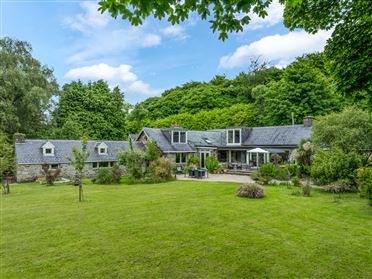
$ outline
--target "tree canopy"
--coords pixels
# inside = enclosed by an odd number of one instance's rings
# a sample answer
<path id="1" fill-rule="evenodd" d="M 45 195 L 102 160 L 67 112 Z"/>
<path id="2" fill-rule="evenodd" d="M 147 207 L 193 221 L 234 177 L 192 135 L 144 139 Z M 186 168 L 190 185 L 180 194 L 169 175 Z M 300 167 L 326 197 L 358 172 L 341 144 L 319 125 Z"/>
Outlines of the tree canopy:
<path id="1" fill-rule="evenodd" d="M 159 0 L 155 1 L 151 0 L 144 1 L 134 0 L 104 0 L 99 3 L 101 12 L 108 11 L 115 19 L 119 16 L 123 19 L 128 20 L 133 26 L 141 25 L 145 19 L 152 15 L 158 20 L 166 18 L 171 24 L 177 24 L 188 19 L 190 14 L 194 13 L 199 15 L 201 19 L 210 21 L 212 32 L 218 31 L 220 39 L 225 40 L 228 36 L 228 32 L 236 32 L 243 31 L 243 27 L 249 23 L 251 19 L 248 13 L 251 12 L 261 17 L 265 17 L 267 14 L 266 10 L 272 0 L 263 1 L 261 0 L 191 0 L 184 1 L 174 0 Z"/>
<path id="2" fill-rule="evenodd" d="M 323 148 L 329 149 L 332 148 L 341 150 L 346 153 L 353 152 L 363 153 L 367 151 L 370 152 L 372 149 L 372 116 L 370 112 L 364 111 L 356 107 L 349 107 L 338 113 L 331 113 L 325 116 L 318 118 L 313 128 L 312 141 Z"/>
<path id="3" fill-rule="evenodd" d="M 126 124 L 127 106 L 124 102 L 124 97 L 122 92 L 117 88 L 110 90 L 106 82 L 101 80 L 96 82 L 92 82 L 85 84 L 79 81 L 70 83 L 64 85 L 60 95 L 59 103 L 53 113 L 52 130 L 55 137 L 60 138 L 77 139 L 84 135 L 88 135 L 90 138 L 112 140 L 123 139 L 127 136 Z"/>
<path id="4" fill-rule="evenodd" d="M 280 2 L 285 3 L 284 18 L 284 24 L 292 30 L 296 28 L 302 28 L 311 33 L 316 33 L 319 29 L 328 30 L 334 29 L 332 36 L 326 45 L 325 52 L 328 66 L 336 81 L 339 89 L 347 96 L 363 98 L 369 98 L 370 105 L 372 103 L 370 94 L 372 94 L 372 59 L 371 55 L 372 49 L 372 6 L 370 1 L 362 0 L 301 0 L 285 1 Z M 355 93 L 361 90 L 365 91 L 369 94 L 361 93 Z"/>
<path id="5" fill-rule="evenodd" d="M 5 37 L 0 40 L 0 130 L 9 135 L 19 132 L 27 134 L 30 137 L 36 137 L 41 135 L 46 125 L 47 116 L 47 112 L 51 104 L 51 97 L 57 94 L 58 90 L 58 86 L 53 75 L 52 69 L 42 65 L 39 61 L 32 57 L 32 49 L 29 43 Z"/>

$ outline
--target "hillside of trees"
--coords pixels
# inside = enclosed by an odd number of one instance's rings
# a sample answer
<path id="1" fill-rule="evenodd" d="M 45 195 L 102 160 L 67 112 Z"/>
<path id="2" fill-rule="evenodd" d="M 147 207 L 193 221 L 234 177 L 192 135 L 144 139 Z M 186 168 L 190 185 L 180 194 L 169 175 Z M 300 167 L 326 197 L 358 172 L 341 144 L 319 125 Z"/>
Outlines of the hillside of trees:
<path id="1" fill-rule="evenodd" d="M 283 125 L 291 124 L 291 113 L 294 113 L 296 123 L 301 123 L 304 116 L 308 115 L 319 116 L 339 111 L 353 103 L 363 109 L 372 110 L 372 94 L 367 81 L 350 92 L 349 84 L 342 87 L 329 66 L 330 62 L 325 53 L 314 53 L 300 57 L 284 69 L 278 69 L 267 64 L 261 64 L 256 61 L 252 61 L 251 71 L 238 74 L 235 78 L 229 79 L 224 76 L 216 76 L 209 82 L 190 82 L 165 91 L 161 96 L 150 98 L 134 106 L 125 102 L 125 93 L 119 88 L 110 89 L 107 83 L 102 80 L 86 83 L 74 81 L 59 87 L 53 75 L 53 70 L 32 57 L 32 49 L 29 43 L 4 37 L 0 42 L 0 64 L 1 68 L 0 89 L 0 131 L 11 141 L 15 132 L 25 133 L 28 138 L 46 138 L 77 139 L 84 135 L 94 139 L 122 140 L 128 138 L 129 133 L 138 133 L 142 127 L 167 127 L 177 124 L 186 128 L 199 130 L 237 126 Z"/>

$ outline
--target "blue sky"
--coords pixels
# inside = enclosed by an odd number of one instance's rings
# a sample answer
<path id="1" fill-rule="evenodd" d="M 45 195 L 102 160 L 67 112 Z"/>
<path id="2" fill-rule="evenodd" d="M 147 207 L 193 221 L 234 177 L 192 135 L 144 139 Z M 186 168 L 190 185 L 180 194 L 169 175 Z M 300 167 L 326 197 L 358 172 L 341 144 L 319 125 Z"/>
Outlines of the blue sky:
<path id="1" fill-rule="evenodd" d="M 133 104 L 149 97 L 158 95 L 166 89 L 191 81 L 208 81 L 218 74 L 224 74 L 232 79 L 239 72 L 248 70 L 250 60 L 259 57 L 275 66 L 282 67 L 287 65 L 296 57 L 306 53 L 323 50 L 326 40 L 330 37 L 330 32 L 322 31 L 314 35 L 308 34 L 301 30 L 291 32 L 282 25 L 282 6 L 274 1 L 269 8 L 267 17 L 263 20 L 253 15 L 251 22 L 242 33 L 230 35 L 229 39 L 224 42 L 218 40 L 218 34 L 213 34 L 209 27 L 209 23 L 202 21 L 195 15 L 191 15 L 189 20 L 179 25 L 173 26 L 164 21 L 149 19 L 140 27 L 133 27 L 121 20 L 114 20 L 107 14 L 101 15 L 96 11 L 97 5 L 95 1 L 11 0 L 1 0 L 1 36 L 8 36 L 30 42 L 33 48 L 33 55 L 43 63 L 54 69 L 54 73 L 60 85 L 75 79 L 88 80 L 106 79 L 111 86 L 119 85 L 124 92 L 126 100 Z"/>

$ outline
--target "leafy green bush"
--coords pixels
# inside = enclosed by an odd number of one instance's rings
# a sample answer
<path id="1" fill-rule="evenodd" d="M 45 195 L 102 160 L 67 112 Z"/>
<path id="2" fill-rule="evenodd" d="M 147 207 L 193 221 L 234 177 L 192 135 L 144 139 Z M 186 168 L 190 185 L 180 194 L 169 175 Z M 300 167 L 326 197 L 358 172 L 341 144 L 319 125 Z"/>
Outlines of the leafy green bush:
<path id="1" fill-rule="evenodd" d="M 268 184 L 271 180 L 275 178 L 277 173 L 277 168 L 274 164 L 270 163 L 266 163 L 262 165 L 261 165 L 259 169 L 255 172 L 257 172 L 258 179 L 261 183 L 266 184 Z"/>
<path id="2" fill-rule="evenodd" d="M 291 180 L 291 181 L 294 187 L 295 186 L 300 186 L 300 182 L 301 182 L 299 178 L 297 177 L 293 177 Z"/>
<path id="3" fill-rule="evenodd" d="M 188 166 L 199 167 L 200 162 L 198 157 L 194 155 L 190 157 L 188 162 Z"/>
<path id="4" fill-rule="evenodd" d="M 118 164 L 115 163 L 112 168 L 111 170 L 112 174 L 112 182 L 115 183 L 120 183 L 121 175 L 122 177 L 122 172 Z"/>
<path id="5" fill-rule="evenodd" d="M 124 165 L 126 169 L 126 171 L 128 178 L 128 182 L 131 183 L 135 182 L 136 180 L 140 180 L 143 178 L 144 174 L 143 168 L 145 161 L 145 153 L 141 150 L 137 148 L 133 148 L 132 141 L 130 141 L 130 145 L 131 145 L 130 149 L 123 151 L 119 154 L 119 160 L 120 164 Z"/>
<path id="6" fill-rule="evenodd" d="M 246 183 L 248 184 L 242 184 L 237 190 L 236 195 L 240 197 L 257 198 L 263 198 L 264 196 L 264 188 L 256 184 L 252 184 Z"/>
<path id="7" fill-rule="evenodd" d="M 354 152 L 346 153 L 336 149 L 337 150 L 323 151 L 318 151 L 315 157 L 311 167 L 311 176 L 315 182 L 321 185 L 325 185 L 331 183 L 340 179 L 348 179 L 354 183 L 355 183 L 355 172 L 362 164 L 362 160 L 361 156 Z"/>
<path id="8" fill-rule="evenodd" d="M 366 197 L 369 201 L 369 205 L 372 206 L 372 167 L 364 167 L 366 168 L 362 168 L 358 169 L 357 174 L 357 181 L 360 192 L 361 197 Z"/>
<path id="9" fill-rule="evenodd" d="M 208 169 L 209 173 L 211 173 L 219 168 L 219 164 L 217 159 L 213 156 L 208 156 L 206 160 L 206 168 Z"/>
<path id="10" fill-rule="evenodd" d="M 96 177 L 94 181 L 94 183 L 101 184 L 112 184 L 113 180 L 112 169 L 110 168 L 99 168 L 96 173 Z"/>
<path id="11" fill-rule="evenodd" d="M 357 184 L 360 192 L 360 196 L 362 197 L 366 197 L 367 195 L 367 189 L 370 187 L 372 187 L 372 167 L 365 167 L 357 170 Z"/>
<path id="12" fill-rule="evenodd" d="M 170 179 L 172 178 L 172 166 L 171 162 L 168 158 L 162 157 L 160 157 L 160 158 L 154 161 L 150 162 L 148 179 L 155 181 L 160 181 Z"/>
<path id="13" fill-rule="evenodd" d="M 271 163 L 266 163 L 262 165 L 261 166 L 256 172 L 252 174 L 252 179 L 259 181 L 263 184 L 268 184 L 272 179 L 283 180 L 287 180 L 288 178 L 288 171 L 286 166 L 284 164 L 283 166 L 275 165 Z"/>

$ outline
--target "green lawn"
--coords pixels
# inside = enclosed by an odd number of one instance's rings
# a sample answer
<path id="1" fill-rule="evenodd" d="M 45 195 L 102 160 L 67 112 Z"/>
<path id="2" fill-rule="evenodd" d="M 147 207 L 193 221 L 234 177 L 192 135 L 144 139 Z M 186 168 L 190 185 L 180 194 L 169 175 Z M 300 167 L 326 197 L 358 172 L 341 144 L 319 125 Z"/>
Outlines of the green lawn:
<path id="1" fill-rule="evenodd" d="M 330 194 L 313 191 L 313 196 L 309 198 L 290 195 L 291 191 L 285 187 L 266 187 L 266 198 L 258 200 L 239 198 L 234 195 L 237 184 L 204 182 L 176 181 L 162 184 L 105 186 L 86 185 L 85 190 L 86 202 L 78 203 L 78 189 L 71 186 L 42 186 L 35 184 L 25 184 L 14 186 L 10 195 L 1 197 L 1 278 L 274 278 L 282 277 L 301 278 L 372 278 L 372 209 L 356 194 L 346 194 L 340 202 L 334 203 Z"/>

